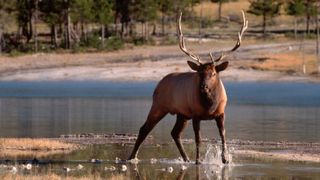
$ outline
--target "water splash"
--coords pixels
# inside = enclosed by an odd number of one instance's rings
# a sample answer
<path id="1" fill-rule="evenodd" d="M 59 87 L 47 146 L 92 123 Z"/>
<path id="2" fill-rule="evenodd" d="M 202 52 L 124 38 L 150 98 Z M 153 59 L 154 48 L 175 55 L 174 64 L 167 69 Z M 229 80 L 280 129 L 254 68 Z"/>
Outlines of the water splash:
<path id="1" fill-rule="evenodd" d="M 214 165 L 221 167 L 225 166 L 224 165 L 222 162 L 221 154 L 222 152 L 221 147 L 217 145 L 209 144 L 208 143 L 206 150 L 205 156 L 203 162 L 203 164 L 207 164 Z M 232 163 L 232 157 L 231 153 L 230 153 L 227 148 L 226 153 L 226 157 L 229 161 L 229 164 Z"/>
<path id="2" fill-rule="evenodd" d="M 230 164 L 226 165 L 222 163 L 221 152 L 222 154 L 221 146 L 210 144 L 208 144 L 206 150 L 205 156 L 203 161 L 204 169 L 204 174 L 206 175 L 207 179 L 228 179 L 228 175 L 232 168 L 233 163 L 232 162 L 232 152 L 231 154 L 228 148 L 226 151 L 226 157 L 228 161 L 229 159 L 229 163 Z M 229 149 L 232 151 L 233 151 L 233 149 Z"/>
<path id="3" fill-rule="evenodd" d="M 179 158 L 173 159 L 169 159 L 165 158 L 161 159 L 158 159 L 158 162 L 164 164 L 191 164 L 195 163 L 194 161 L 186 162 L 180 157 Z"/>

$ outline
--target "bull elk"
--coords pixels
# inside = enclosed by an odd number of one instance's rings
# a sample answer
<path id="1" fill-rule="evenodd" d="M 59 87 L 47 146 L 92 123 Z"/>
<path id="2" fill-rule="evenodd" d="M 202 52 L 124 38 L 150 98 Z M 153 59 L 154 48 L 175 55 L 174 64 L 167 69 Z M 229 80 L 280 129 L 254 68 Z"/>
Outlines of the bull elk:
<path id="1" fill-rule="evenodd" d="M 225 116 L 225 109 L 227 102 L 227 95 L 223 84 L 219 76 L 220 72 L 226 69 L 228 65 L 228 60 L 219 64 L 217 63 L 220 61 L 230 53 L 236 51 L 240 46 L 243 34 L 248 26 L 248 21 L 246 20 L 244 12 L 242 10 L 243 24 L 239 33 L 238 34 L 238 39 L 234 47 L 230 50 L 226 51 L 222 51 L 220 56 L 215 60 L 211 52 L 209 54 L 211 58 L 211 62 L 204 63 L 200 61 L 200 57 L 187 50 L 181 27 L 181 12 L 177 22 L 177 28 L 179 39 L 179 48 L 193 60 L 187 62 L 190 67 L 195 72 L 172 73 L 167 75 L 160 81 L 155 89 L 153 96 L 153 103 L 145 123 L 140 129 L 134 148 L 129 158 L 129 159 L 135 159 L 137 155 L 140 146 L 146 137 L 154 127 L 163 117 L 169 113 L 173 115 L 177 115 L 175 124 L 171 132 L 172 137 L 177 146 L 184 161 L 190 161 L 184 149 L 180 139 L 182 131 L 184 130 L 189 120 L 192 119 L 193 129 L 195 134 L 196 150 L 196 164 L 200 163 L 199 159 L 200 135 L 200 120 L 211 120 L 215 119 L 218 128 L 222 143 L 222 153 L 221 155 L 223 163 L 228 163 L 226 152 L 225 130 L 224 126 Z"/>

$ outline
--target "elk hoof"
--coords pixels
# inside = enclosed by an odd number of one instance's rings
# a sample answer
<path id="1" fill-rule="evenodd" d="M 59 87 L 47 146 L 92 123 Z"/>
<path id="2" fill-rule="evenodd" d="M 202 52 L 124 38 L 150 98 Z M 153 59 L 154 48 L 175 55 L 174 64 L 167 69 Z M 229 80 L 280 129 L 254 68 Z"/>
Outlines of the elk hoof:
<path id="1" fill-rule="evenodd" d="M 195 163 L 197 165 L 198 165 L 202 164 L 200 160 L 197 159 Z"/>
<path id="2" fill-rule="evenodd" d="M 225 164 L 229 164 L 229 161 L 225 159 L 222 159 L 222 163 Z"/>
<path id="3" fill-rule="evenodd" d="M 189 161 L 191 160 L 187 159 L 185 160 L 184 161 L 184 162 L 189 163 L 191 162 Z"/>
<path id="4" fill-rule="evenodd" d="M 229 164 L 229 159 L 228 161 L 225 157 L 225 154 L 222 154 L 222 163 L 225 164 Z"/>

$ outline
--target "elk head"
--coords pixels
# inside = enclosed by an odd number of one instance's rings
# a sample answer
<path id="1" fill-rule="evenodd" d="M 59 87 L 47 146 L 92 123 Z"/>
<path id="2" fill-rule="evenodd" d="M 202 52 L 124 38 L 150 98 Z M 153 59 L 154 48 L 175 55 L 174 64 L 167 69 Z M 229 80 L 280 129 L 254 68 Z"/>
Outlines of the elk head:
<path id="1" fill-rule="evenodd" d="M 242 27 L 239 33 L 238 34 L 238 39 L 235 45 L 231 50 L 223 51 L 222 51 L 220 56 L 216 59 L 215 60 L 213 56 L 211 51 L 209 54 L 210 58 L 211 58 L 211 62 L 206 63 L 202 63 L 199 56 L 196 55 L 187 50 L 185 46 L 185 43 L 181 27 L 181 21 L 182 13 L 180 13 L 180 15 L 178 19 L 177 25 L 179 40 L 179 46 L 182 51 L 190 57 L 193 59 L 188 61 L 187 62 L 191 69 L 198 72 L 201 80 L 200 85 L 200 90 L 208 95 L 206 96 L 210 96 L 210 92 L 211 90 L 219 80 L 219 73 L 227 68 L 229 63 L 228 61 L 225 61 L 219 64 L 218 63 L 229 54 L 234 51 L 235 51 L 240 47 L 241 43 L 241 39 L 245 30 L 247 29 L 248 25 L 248 21 L 246 20 L 244 12 L 242 11 L 243 22 Z"/>

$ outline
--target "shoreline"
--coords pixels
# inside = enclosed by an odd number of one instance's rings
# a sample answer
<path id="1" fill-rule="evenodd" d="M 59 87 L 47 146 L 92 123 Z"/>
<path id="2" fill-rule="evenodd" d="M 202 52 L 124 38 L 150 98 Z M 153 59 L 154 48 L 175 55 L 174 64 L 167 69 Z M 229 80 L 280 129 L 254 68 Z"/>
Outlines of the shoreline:
<path id="1" fill-rule="evenodd" d="M 161 65 L 157 64 L 154 66 L 162 68 L 153 68 L 148 65 L 147 67 L 129 67 L 131 63 L 126 64 L 122 64 L 117 67 L 115 66 L 110 69 L 106 69 L 99 67 L 86 66 L 72 67 L 49 68 L 45 69 L 34 69 L 17 72 L 13 72 L 2 74 L 0 74 L 0 81 L 5 82 L 41 82 L 76 81 L 92 81 L 115 82 L 119 82 L 123 83 L 128 82 L 157 82 L 159 81 L 168 74 L 176 72 L 191 72 L 185 64 L 184 68 L 183 65 Z M 228 82 L 297 82 L 320 83 L 320 78 L 316 76 L 304 75 L 294 74 L 296 75 L 290 75 L 283 72 L 275 71 L 265 71 L 250 69 L 241 69 L 232 67 L 220 74 L 221 80 Z M 162 66 L 167 66 L 167 68 L 160 67 Z"/>
<path id="2" fill-rule="evenodd" d="M 24 82 L 37 81 L 103 81 L 126 82 L 141 82 L 152 81 L 157 82 L 166 75 L 175 72 L 190 72 L 191 70 L 187 64 L 188 57 L 183 54 L 176 46 L 171 46 L 151 47 L 148 46 L 130 49 L 107 53 L 62 54 L 42 54 L 42 53 L 13 58 L 4 57 L 0 57 L 0 81 L 20 81 Z M 245 46 L 230 56 L 225 59 L 231 62 L 228 69 L 220 74 L 223 81 L 248 82 L 271 82 L 275 81 L 282 82 L 307 82 L 320 83 L 320 76 L 310 64 L 314 64 L 313 56 L 306 55 L 307 68 L 308 72 L 304 75 L 301 71 L 300 53 L 299 46 L 296 42 L 288 42 L 284 43 L 276 43 L 252 45 Z M 191 46 L 204 58 L 203 62 L 209 61 L 206 52 L 213 49 L 204 43 Z M 305 51 L 313 51 L 313 47 L 311 43 L 306 43 Z"/>
<path id="3" fill-rule="evenodd" d="M 63 135 L 58 138 L 36 138 L 32 139 L 28 138 L 0 138 L 0 142 L 6 141 L 11 144 L 11 148 L 7 149 L 2 146 L 1 150 L 3 153 L 0 160 L 3 159 L 11 161 L 9 159 L 18 160 L 22 157 L 24 159 L 29 158 L 27 157 L 41 159 L 56 154 L 66 154 L 94 145 L 120 144 L 126 146 L 132 146 L 137 138 L 137 134 L 96 134 L 91 133 L 87 134 Z M 270 161 L 299 162 L 320 163 L 320 153 L 319 155 L 320 142 L 300 142 L 278 141 L 273 142 L 271 141 L 252 141 L 235 139 L 233 140 L 228 140 L 227 143 L 231 154 L 237 158 L 251 158 L 257 160 Z M 146 144 L 159 147 L 160 146 L 167 145 L 174 142 L 171 141 L 163 144 L 154 144 L 152 136 L 148 136 Z M 204 144 L 208 143 L 220 147 L 220 141 L 215 139 L 201 139 Z M 195 140 L 191 139 L 182 139 L 183 144 L 193 144 Z M 45 145 L 39 146 L 41 142 L 46 142 Z"/>

